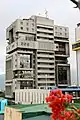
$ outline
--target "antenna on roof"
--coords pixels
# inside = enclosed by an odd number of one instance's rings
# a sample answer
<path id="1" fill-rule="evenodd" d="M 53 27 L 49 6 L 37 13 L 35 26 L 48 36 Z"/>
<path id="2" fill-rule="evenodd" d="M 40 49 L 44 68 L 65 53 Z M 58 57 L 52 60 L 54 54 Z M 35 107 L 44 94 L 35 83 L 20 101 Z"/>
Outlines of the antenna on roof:
<path id="1" fill-rule="evenodd" d="M 39 13 L 38 15 L 40 16 L 42 14 Z"/>
<path id="2" fill-rule="evenodd" d="M 45 8 L 45 15 L 47 19 L 48 17 L 48 12 Z"/>

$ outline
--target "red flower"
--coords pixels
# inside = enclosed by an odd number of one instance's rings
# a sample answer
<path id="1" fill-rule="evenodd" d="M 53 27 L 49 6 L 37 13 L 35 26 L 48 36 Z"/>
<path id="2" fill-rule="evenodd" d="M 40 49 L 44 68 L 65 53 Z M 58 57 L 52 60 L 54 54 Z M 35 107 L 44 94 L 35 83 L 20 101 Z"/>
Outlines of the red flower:
<path id="1" fill-rule="evenodd" d="M 51 116 L 52 120 L 77 120 L 76 116 L 76 112 L 73 111 L 74 110 L 70 111 L 72 110 L 67 111 L 66 108 L 66 106 L 70 106 L 70 104 L 69 104 L 72 100 L 73 97 L 71 97 L 73 96 L 68 94 L 64 95 L 61 90 L 57 89 L 59 90 L 54 90 L 50 92 L 49 97 L 46 98 L 46 102 L 49 103 L 49 106 L 52 110 L 52 115 Z M 80 113 L 80 108 L 77 112 Z"/>

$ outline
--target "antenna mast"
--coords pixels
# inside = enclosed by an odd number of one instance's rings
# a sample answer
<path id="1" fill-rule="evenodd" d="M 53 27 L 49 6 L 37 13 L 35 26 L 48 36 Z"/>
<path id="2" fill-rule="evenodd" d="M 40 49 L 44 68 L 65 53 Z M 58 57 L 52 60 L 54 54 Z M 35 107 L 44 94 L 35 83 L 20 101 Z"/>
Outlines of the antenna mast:
<path id="1" fill-rule="evenodd" d="M 47 19 L 48 17 L 48 12 L 45 8 L 45 15 Z"/>

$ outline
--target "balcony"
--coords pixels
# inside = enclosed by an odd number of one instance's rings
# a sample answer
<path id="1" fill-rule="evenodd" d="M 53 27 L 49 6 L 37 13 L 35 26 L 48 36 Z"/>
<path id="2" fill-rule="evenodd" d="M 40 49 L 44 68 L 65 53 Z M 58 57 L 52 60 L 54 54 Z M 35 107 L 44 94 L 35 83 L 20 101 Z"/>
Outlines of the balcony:
<path id="1" fill-rule="evenodd" d="M 54 65 L 54 60 L 50 60 L 38 59 L 37 62 L 46 63 L 53 63 Z"/>
<path id="2" fill-rule="evenodd" d="M 53 64 L 54 65 L 50 65 L 46 64 L 48 65 L 42 64 L 38 64 L 37 67 L 42 68 L 55 68 L 55 65 Z"/>
<path id="3" fill-rule="evenodd" d="M 53 35 L 44 34 L 40 33 L 41 34 L 37 33 L 37 37 L 49 38 L 54 38 Z"/>
<path id="4" fill-rule="evenodd" d="M 33 81 L 33 78 L 29 77 L 27 78 L 16 78 L 17 81 Z"/>
<path id="5" fill-rule="evenodd" d="M 37 54 L 37 57 L 48 58 L 54 58 L 54 55 L 50 55 L 42 54 Z"/>
<path id="6" fill-rule="evenodd" d="M 46 78 L 46 74 L 44 75 L 38 75 L 38 78 L 44 78 L 45 79 Z M 55 78 L 55 76 L 53 75 L 47 75 L 47 78 Z"/>
<path id="7" fill-rule="evenodd" d="M 65 40 L 67 39 L 55 39 L 54 37 L 54 41 L 60 42 L 69 43 L 69 39 Z"/>
<path id="8" fill-rule="evenodd" d="M 42 73 L 46 74 L 50 73 L 54 73 L 54 70 L 38 70 L 37 69 L 38 73 Z"/>
<path id="9" fill-rule="evenodd" d="M 46 80 L 41 80 L 39 81 L 38 79 L 38 83 L 47 84 L 45 83 L 49 84 L 47 83 L 53 83 L 51 84 L 55 83 L 54 80 L 54 78 L 51 82 L 51 80 L 45 81 Z"/>
<path id="10" fill-rule="evenodd" d="M 62 54 L 55 54 L 56 57 L 70 57 L 70 55 Z"/>
<path id="11" fill-rule="evenodd" d="M 13 42 L 10 46 L 9 44 L 6 48 L 6 52 L 7 54 L 12 51 L 15 50 L 18 46 L 18 41 L 15 41 L 17 42 Z"/>
<path id="12" fill-rule="evenodd" d="M 39 32 L 48 33 L 52 33 L 53 35 L 53 30 L 45 29 L 46 28 L 43 29 L 41 28 L 37 28 L 38 33 Z"/>

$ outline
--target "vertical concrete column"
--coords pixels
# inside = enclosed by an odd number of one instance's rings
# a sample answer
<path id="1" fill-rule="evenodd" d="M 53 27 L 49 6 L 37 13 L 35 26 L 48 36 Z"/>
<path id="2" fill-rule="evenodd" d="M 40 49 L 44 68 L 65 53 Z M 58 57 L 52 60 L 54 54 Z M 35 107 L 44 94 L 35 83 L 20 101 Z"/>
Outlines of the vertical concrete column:
<path id="1" fill-rule="evenodd" d="M 68 85 L 69 87 L 71 83 L 70 82 L 70 67 L 67 67 L 67 79 Z"/>
<path id="2" fill-rule="evenodd" d="M 67 42 L 65 45 L 66 53 L 66 55 L 69 55 L 69 44 Z"/>

